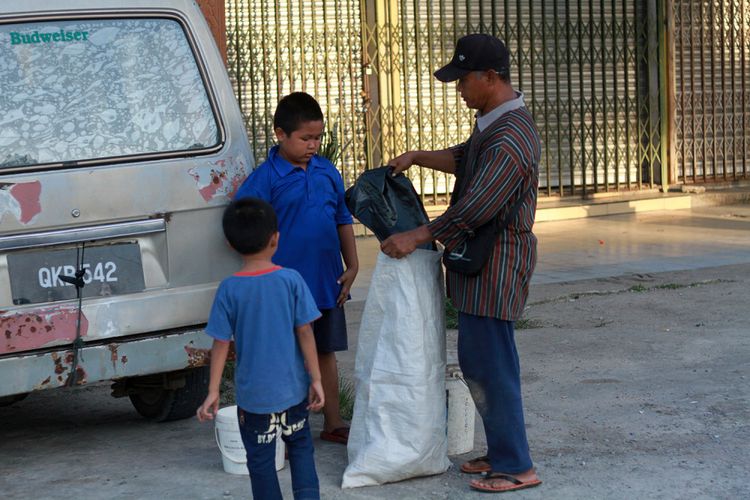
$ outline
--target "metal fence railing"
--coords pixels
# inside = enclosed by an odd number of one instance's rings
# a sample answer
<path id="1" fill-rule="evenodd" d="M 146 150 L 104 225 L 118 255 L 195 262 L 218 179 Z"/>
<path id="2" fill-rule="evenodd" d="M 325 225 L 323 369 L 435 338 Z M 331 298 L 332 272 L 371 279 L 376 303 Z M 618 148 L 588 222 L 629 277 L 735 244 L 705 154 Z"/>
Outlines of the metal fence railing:
<path id="1" fill-rule="evenodd" d="M 257 161 L 263 160 L 274 141 L 272 119 L 276 104 L 281 97 L 293 91 L 305 91 L 317 98 L 326 116 L 327 131 L 336 133 L 344 148 L 338 165 L 348 186 L 367 166 L 365 147 L 365 127 L 363 108 L 363 80 L 361 27 L 362 23 L 360 0 L 226 0 L 226 9 L 228 67 Z"/>
<path id="2" fill-rule="evenodd" d="M 316 97 L 325 111 L 329 131 L 335 131 L 344 148 L 338 165 L 348 186 L 364 169 L 376 167 L 408 149 L 440 149 L 462 141 L 470 134 L 474 112 L 465 108 L 454 85 L 437 82 L 431 74 L 451 57 L 456 38 L 470 32 L 488 32 L 502 38 L 512 52 L 512 82 L 525 96 L 543 138 L 543 156 L 540 168 L 540 192 L 549 196 L 585 196 L 592 193 L 663 188 L 669 183 L 748 176 L 745 158 L 748 68 L 748 0 L 522 0 L 435 0 L 226 0 L 228 64 L 257 160 L 262 160 L 273 141 L 271 121 L 277 99 L 294 90 L 305 90 Z M 427 203 L 443 204 L 452 186 L 452 176 L 417 168 L 409 170 L 416 187 Z M 674 17 L 672 33 L 662 28 Z M 670 96 L 672 80 L 677 93 Z"/>
<path id="3" fill-rule="evenodd" d="M 648 21 L 648 2 L 598 1 L 503 0 L 481 1 L 459 2 L 388 2 L 369 12 L 364 30 L 369 41 L 365 55 L 367 64 L 373 66 L 369 95 L 374 95 L 368 110 L 370 122 L 380 124 L 373 136 L 373 157 L 386 158 L 412 148 L 441 148 L 463 141 L 471 131 L 473 111 L 465 109 L 453 85 L 445 85 L 432 78 L 432 72 L 451 57 L 455 39 L 468 32 L 489 32 L 503 39 L 513 54 L 511 78 L 516 88 L 525 92 L 526 101 L 541 132 L 543 145 L 540 185 L 549 196 L 651 187 L 658 178 L 660 111 L 658 97 L 658 61 L 654 60 L 658 41 L 650 37 L 649 29 L 657 20 Z M 437 203 L 451 182 L 448 177 L 420 170 L 417 181 L 418 189 Z M 656 89 L 649 83 L 656 78 Z"/>
<path id="4" fill-rule="evenodd" d="M 674 153 L 676 178 L 678 182 L 690 183 L 716 181 L 731 181 L 750 178 L 747 153 L 750 142 L 750 89 L 750 2 L 746 0 L 722 0 L 718 1 L 674 0 L 672 13 L 674 17 L 675 129 Z"/>

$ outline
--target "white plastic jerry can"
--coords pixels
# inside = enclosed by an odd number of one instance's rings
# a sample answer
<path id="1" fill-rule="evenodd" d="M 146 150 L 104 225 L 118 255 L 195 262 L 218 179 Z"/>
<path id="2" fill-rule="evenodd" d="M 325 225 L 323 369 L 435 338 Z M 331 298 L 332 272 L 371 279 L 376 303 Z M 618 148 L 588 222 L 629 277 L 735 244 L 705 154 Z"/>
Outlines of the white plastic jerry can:
<path id="1" fill-rule="evenodd" d="M 446 372 L 446 394 L 448 455 L 457 455 L 467 453 L 473 450 L 474 444 L 475 406 L 468 387 L 462 376 L 461 372 L 457 365 L 448 365 Z"/>

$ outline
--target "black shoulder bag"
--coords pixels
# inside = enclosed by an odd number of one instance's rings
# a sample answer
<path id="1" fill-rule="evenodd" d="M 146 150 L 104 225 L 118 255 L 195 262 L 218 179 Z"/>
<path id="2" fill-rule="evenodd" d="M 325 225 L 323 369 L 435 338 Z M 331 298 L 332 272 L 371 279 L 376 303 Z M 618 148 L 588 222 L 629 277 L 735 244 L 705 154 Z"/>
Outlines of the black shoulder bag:
<path id="1" fill-rule="evenodd" d="M 516 217 L 525 198 L 533 190 L 533 185 L 522 194 L 502 221 L 497 217 L 475 230 L 474 234 L 457 247 L 451 251 L 445 250 L 442 257 L 443 263 L 447 270 L 471 276 L 478 275 L 487 262 L 493 250 L 498 234 Z M 461 176 L 460 183 L 456 186 L 452 195 L 450 205 L 454 205 L 465 193 L 470 180 L 465 178 L 464 172 L 473 137 L 472 135 L 466 145 L 464 154 L 456 171 Z"/>

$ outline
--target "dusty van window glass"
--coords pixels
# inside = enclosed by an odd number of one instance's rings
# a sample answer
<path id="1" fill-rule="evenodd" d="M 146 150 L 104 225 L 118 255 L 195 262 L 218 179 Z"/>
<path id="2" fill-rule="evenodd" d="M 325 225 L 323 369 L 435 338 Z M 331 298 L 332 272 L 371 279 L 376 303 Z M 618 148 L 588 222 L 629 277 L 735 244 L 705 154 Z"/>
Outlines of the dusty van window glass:
<path id="1" fill-rule="evenodd" d="M 207 147 L 218 143 L 218 129 L 196 62 L 182 28 L 176 21 L 163 19 L 79 20 L 0 25 L 0 167 L 63 162 L 128 155 L 178 151 Z"/>

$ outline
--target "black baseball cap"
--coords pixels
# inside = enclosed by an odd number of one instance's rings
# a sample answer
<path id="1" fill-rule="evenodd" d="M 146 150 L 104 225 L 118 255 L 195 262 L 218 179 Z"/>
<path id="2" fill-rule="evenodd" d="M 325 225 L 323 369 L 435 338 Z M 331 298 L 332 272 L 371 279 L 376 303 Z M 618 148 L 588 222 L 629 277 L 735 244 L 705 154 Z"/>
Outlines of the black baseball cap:
<path id="1" fill-rule="evenodd" d="M 450 62 L 435 72 L 434 77 L 443 82 L 452 82 L 473 71 L 480 71 L 493 70 L 506 76 L 509 72 L 510 56 L 508 50 L 502 41 L 492 35 L 484 34 L 470 34 L 460 38 L 457 42 L 453 57 Z"/>

